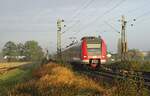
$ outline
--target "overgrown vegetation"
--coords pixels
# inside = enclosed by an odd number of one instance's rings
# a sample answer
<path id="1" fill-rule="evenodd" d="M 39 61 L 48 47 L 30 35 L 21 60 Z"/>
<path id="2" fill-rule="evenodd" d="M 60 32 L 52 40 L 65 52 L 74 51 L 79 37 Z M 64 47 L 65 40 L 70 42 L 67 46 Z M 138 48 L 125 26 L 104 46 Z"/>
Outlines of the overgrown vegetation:
<path id="1" fill-rule="evenodd" d="M 113 90 L 112 88 L 112 96 L 149 96 L 150 92 L 144 85 L 144 80 L 141 78 L 137 76 L 130 74 L 129 73 L 127 78 L 126 75 L 124 78 L 120 79 L 116 79 L 114 83 L 115 86 Z"/>
<path id="2" fill-rule="evenodd" d="M 13 67 L 22 66 L 30 63 L 32 62 L 0 62 L 0 66 L 1 70 L 3 68 L 9 68 Z"/>
<path id="3" fill-rule="evenodd" d="M 142 62 L 138 61 L 118 61 L 120 62 L 116 62 L 109 64 L 105 65 L 105 66 L 110 68 L 114 70 L 126 70 L 139 71 L 143 71 L 150 72 L 150 62 L 148 61 L 140 61 Z"/>
<path id="4" fill-rule="evenodd" d="M 48 64 L 38 69 L 33 72 L 34 76 L 34 79 L 29 81 L 25 83 L 19 84 L 13 88 L 10 92 L 9 90 L 9 95 L 14 96 L 51 96 L 97 96 L 109 96 L 108 94 L 106 95 L 106 90 L 101 87 L 93 81 L 87 77 L 85 76 L 80 76 L 74 73 L 74 72 L 67 68 L 56 64 Z"/>
<path id="5" fill-rule="evenodd" d="M 36 64 L 29 64 L 29 65 L 18 68 L 8 71 L 7 71 L 4 73 L 0 75 L 0 96 L 7 96 L 7 92 L 11 89 L 14 88 L 15 85 L 19 83 L 25 82 L 31 79 L 32 77 L 32 73 L 33 69 L 34 69 L 38 66 L 37 62 Z"/>
<path id="6" fill-rule="evenodd" d="M 123 62 L 119 61 L 121 62 L 115 62 L 111 64 L 107 64 L 106 67 L 108 67 L 112 69 L 113 71 L 122 72 L 123 72 L 124 77 L 122 78 L 117 78 L 117 76 L 114 84 L 114 86 L 115 86 L 113 90 L 112 88 L 112 94 L 113 92 L 112 96 L 149 96 L 150 92 L 149 91 L 144 85 L 144 79 L 143 79 L 141 74 L 140 73 L 136 73 L 133 71 L 142 71 L 146 72 L 144 71 L 150 72 L 150 62 L 146 61 L 147 62 L 131 61 L 121 61 Z"/>

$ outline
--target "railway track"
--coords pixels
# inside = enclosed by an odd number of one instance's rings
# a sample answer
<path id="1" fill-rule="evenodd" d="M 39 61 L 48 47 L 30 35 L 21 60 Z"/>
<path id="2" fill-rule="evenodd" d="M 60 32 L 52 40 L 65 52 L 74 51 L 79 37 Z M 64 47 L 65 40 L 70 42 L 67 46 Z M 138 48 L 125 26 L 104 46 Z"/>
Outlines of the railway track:
<path id="1" fill-rule="evenodd" d="M 84 69 L 85 65 L 84 67 L 79 64 L 75 62 L 70 63 L 69 61 L 70 65 L 71 64 L 74 70 L 87 75 L 90 76 L 98 78 L 109 78 L 107 79 L 114 81 L 112 80 L 119 79 L 126 79 L 130 77 L 134 77 L 129 79 L 132 79 L 136 81 L 137 80 L 138 82 L 138 79 L 142 79 L 140 80 L 144 81 L 144 86 L 146 86 L 149 90 L 150 88 L 150 72 L 146 72 L 138 71 L 139 72 L 132 71 L 130 74 L 126 73 L 114 72 L 111 70 L 106 70 L 105 68 L 98 70 L 93 70 L 85 68 Z"/>
<path id="2" fill-rule="evenodd" d="M 148 88 L 149 90 L 150 88 L 150 75 L 145 74 L 145 72 L 141 72 L 139 76 L 138 74 L 139 72 L 134 74 L 128 75 L 130 74 L 123 74 L 115 72 L 114 72 L 103 70 L 99 71 L 101 70 L 96 71 L 90 70 L 81 70 L 79 71 L 89 76 L 95 77 L 98 78 L 105 78 L 110 80 L 108 81 L 112 80 L 112 81 L 116 79 L 121 80 L 126 79 L 130 77 L 130 76 L 133 77 L 129 79 L 131 79 L 136 81 L 136 79 L 138 83 L 139 81 L 137 80 L 141 80 L 140 79 L 144 81 L 144 86 Z M 108 83 L 110 83 L 109 81 Z"/>

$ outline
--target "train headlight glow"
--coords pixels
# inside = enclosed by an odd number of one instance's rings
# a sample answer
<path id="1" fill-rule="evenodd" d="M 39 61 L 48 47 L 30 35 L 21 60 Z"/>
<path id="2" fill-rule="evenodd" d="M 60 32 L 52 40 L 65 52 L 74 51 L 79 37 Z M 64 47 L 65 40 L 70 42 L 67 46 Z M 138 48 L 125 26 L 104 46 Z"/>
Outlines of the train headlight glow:
<path id="1" fill-rule="evenodd" d="M 83 56 L 85 58 L 88 56 Z"/>
<path id="2" fill-rule="evenodd" d="M 93 58 L 97 58 L 97 56 L 93 56 Z"/>

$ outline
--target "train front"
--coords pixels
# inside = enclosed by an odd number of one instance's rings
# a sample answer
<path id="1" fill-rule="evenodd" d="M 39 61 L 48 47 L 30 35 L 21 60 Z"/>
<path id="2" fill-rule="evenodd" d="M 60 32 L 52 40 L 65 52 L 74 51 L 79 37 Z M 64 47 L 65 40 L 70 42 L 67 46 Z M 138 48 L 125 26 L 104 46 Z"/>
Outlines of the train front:
<path id="1" fill-rule="evenodd" d="M 105 63 L 106 61 L 106 57 L 107 59 L 106 54 L 106 43 L 105 45 L 104 40 L 99 37 L 84 37 L 82 38 L 81 51 L 81 59 L 83 64 L 89 64 L 90 66 L 95 68 L 96 67 L 100 66 L 100 65 Z"/>

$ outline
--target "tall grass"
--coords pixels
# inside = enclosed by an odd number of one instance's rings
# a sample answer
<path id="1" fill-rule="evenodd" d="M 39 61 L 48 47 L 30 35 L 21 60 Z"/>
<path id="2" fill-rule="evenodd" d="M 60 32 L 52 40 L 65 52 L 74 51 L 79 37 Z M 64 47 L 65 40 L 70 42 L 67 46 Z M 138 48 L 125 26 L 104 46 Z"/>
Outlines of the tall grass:
<path id="1" fill-rule="evenodd" d="M 32 62 L 0 62 L 0 68 L 4 68 L 15 67 L 23 65 L 30 63 Z"/>
<path id="2" fill-rule="evenodd" d="M 150 92 L 144 85 L 144 81 L 143 78 L 139 77 L 138 75 L 136 76 L 128 73 L 128 77 L 124 76 L 124 78 L 122 79 L 116 79 L 114 83 L 114 87 L 115 86 L 113 90 L 112 91 L 112 96 L 149 96 Z"/>
<path id="3" fill-rule="evenodd" d="M 124 79 L 120 79 L 116 78 L 114 85 L 114 88 L 111 89 L 112 92 L 110 93 L 113 93 L 113 96 L 149 96 L 150 92 L 144 85 L 144 81 L 141 74 L 137 74 L 136 71 L 146 71 L 150 72 L 150 62 L 146 62 L 132 61 L 125 61 L 121 62 L 115 62 L 111 64 L 106 65 L 106 67 L 108 67 L 114 71 L 118 72 L 122 72 L 123 74 L 121 75 L 124 75 Z"/>
<path id="4" fill-rule="evenodd" d="M 35 65 L 36 64 L 31 64 L 31 66 L 27 68 L 24 67 L 18 68 L 13 69 L 6 72 L 2 74 L 0 74 L 0 96 L 7 96 L 7 92 L 13 88 L 13 87 L 19 83 L 25 82 L 32 78 L 32 70 L 34 69 Z"/>
<path id="5" fill-rule="evenodd" d="M 130 70 L 139 71 L 143 71 L 150 72 L 150 62 L 148 61 L 141 61 L 143 62 L 135 61 L 118 61 L 120 62 L 115 62 L 110 64 L 106 64 L 105 66 L 110 68 L 114 70 Z"/>
<path id="6" fill-rule="evenodd" d="M 81 76 L 74 74 L 75 73 L 71 70 L 65 67 L 55 64 L 51 64 L 53 63 L 45 65 L 44 66 L 38 69 L 33 72 L 35 79 L 25 83 L 19 84 L 13 89 L 11 91 L 10 90 L 8 94 L 12 96 L 49 96 L 106 96 L 106 90 L 98 85 L 97 83 L 85 76 Z"/>

